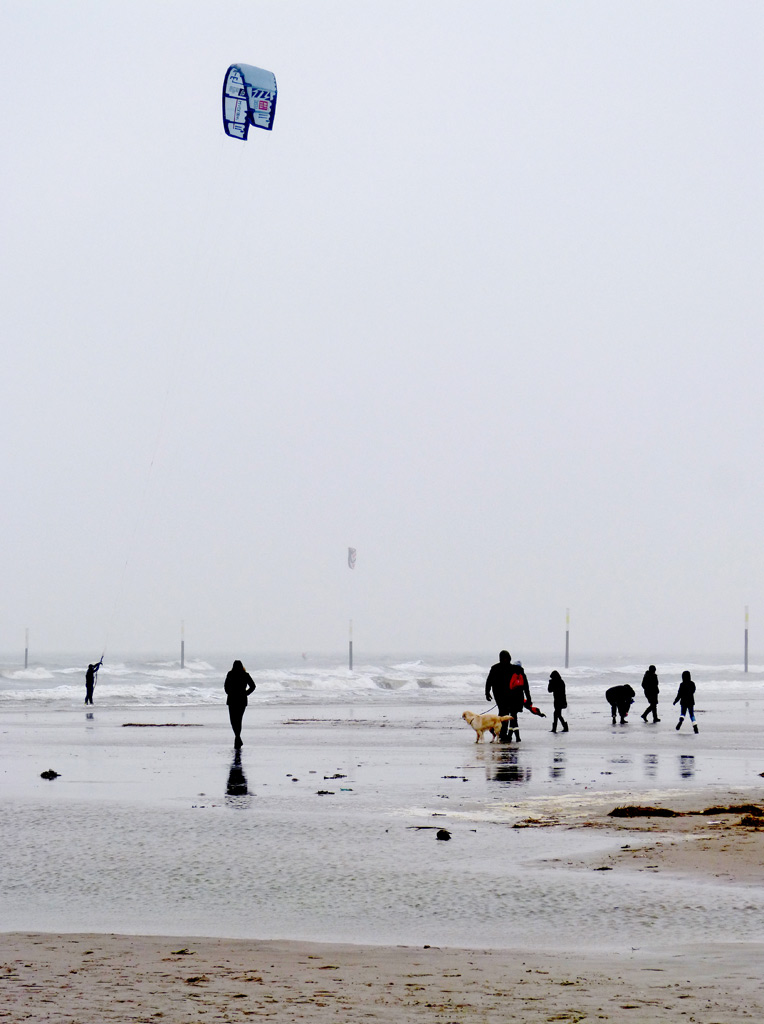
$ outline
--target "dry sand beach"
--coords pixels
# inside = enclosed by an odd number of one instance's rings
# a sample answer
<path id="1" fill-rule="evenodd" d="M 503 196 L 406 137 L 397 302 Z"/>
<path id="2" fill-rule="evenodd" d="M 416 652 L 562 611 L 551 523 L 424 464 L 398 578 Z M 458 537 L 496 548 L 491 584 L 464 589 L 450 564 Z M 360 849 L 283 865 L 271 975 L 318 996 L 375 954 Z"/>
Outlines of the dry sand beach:
<path id="1" fill-rule="evenodd" d="M 573 695 L 570 734 L 550 736 L 548 720 L 524 720 L 520 746 L 478 745 L 459 715 L 475 699 L 388 695 L 380 700 L 262 700 L 247 712 L 241 758 L 234 757 L 224 707 L 195 704 L 108 706 L 103 687 L 93 712 L 15 701 L 0 714 L 0 1021 L 93 1024 L 103 1021 L 199 1024 L 204 1021 L 435 1021 L 445 1024 L 510 1021 L 726 1022 L 764 1020 L 760 978 L 764 941 L 763 830 L 764 784 L 755 684 L 731 683 L 723 699 L 706 701 L 699 735 L 638 723 L 612 728 L 597 685 L 586 682 Z M 639 817 L 612 817 L 619 806 L 648 807 Z M 48 767 L 61 773 L 50 781 L 39 777 Z M 437 841 L 439 827 L 452 839 Z"/>
<path id="2" fill-rule="evenodd" d="M 721 1024 L 764 1019 L 761 979 L 762 946 L 718 949 L 711 944 L 663 954 L 580 955 L 576 953 L 528 954 L 523 952 L 268 942 L 101 935 L 9 935 L 2 936 L 0 978 L 1 1020 L 54 1024 L 94 1024 L 99 1021 L 174 1024 L 265 1019 L 280 1022 L 437 1022 L 441 1024 L 499 1024 L 504 1021 L 543 1022 L 611 1021 Z"/>

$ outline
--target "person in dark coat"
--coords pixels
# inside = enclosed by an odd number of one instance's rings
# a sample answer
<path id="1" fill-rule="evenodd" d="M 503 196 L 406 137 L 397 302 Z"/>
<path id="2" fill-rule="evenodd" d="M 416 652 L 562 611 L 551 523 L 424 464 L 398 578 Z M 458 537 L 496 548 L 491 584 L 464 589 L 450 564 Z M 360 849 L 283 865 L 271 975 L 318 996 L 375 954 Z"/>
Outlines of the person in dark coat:
<path id="1" fill-rule="evenodd" d="M 248 697 L 257 687 L 240 660 L 235 660 L 225 679 L 224 688 L 227 695 L 227 704 L 229 712 L 229 716 L 235 739 L 234 746 L 237 750 L 242 747 L 241 732 L 243 715 L 248 703 Z"/>
<path id="2" fill-rule="evenodd" d="M 517 726 L 517 717 L 522 711 L 525 701 L 530 708 L 533 702 L 530 698 L 530 690 L 524 670 L 521 665 L 512 663 L 512 656 L 508 651 L 504 650 L 500 652 L 498 665 L 493 666 L 485 682 L 485 700 L 496 700 L 500 715 L 510 715 L 509 726 L 503 721 L 499 739 L 502 743 L 511 742 L 513 732 L 518 742 L 520 741 L 520 731 Z"/>
<path id="3" fill-rule="evenodd" d="M 486 682 L 486 699 L 496 701 L 499 715 L 510 715 L 509 723 L 503 722 L 499 737 L 500 742 L 511 741 L 514 733 L 516 740 L 520 741 L 517 717 L 523 710 L 525 703 L 530 707 L 532 702 L 527 678 L 521 664 L 512 662 L 511 655 L 506 651 L 500 651 L 499 662 L 491 667 Z"/>
<path id="4" fill-rule="evenodd" d="M 486 700 L 496 702 L 498 716 L 509 715 L 509 684 L 513 668 L 510 654 L 504 650 L 499 653 L 499 662 L 492 666 L 487 677 L 485 687 Z M 501 726 L 499 737 L 499 742 L 506 742 L 508 722 L 504 721 Z"/>
<path id="5" fill-rule="evenodd" d="M 96 682 L 96 676 L 103 662 L 103 655 L 97 664 L 89 664 L 86 673 L 86 693 L 85 704 L 93 705 L 93 693 Z"/>
<path id="6" fill-rule="evenodd" d="M 651 664 L 643 676 L 642 685 L 643 691 L 648 702 L 648 706 L 641 716 L 642 720 L 646 722 L 648 714 L 652 712 L 654 723 L 660 722 L 657 711 L 659 688 L 659 682 L 655 666 Z"/>
<path id="7" fill-rule="evenodd" d="M 696 734 L 699 730 L 695 720 L 694 710 L 696 686 L 689 671 L 682 672 L 682 680 L 679 686 L 677 694 L 672 704 L 680 703 L 680 716 L 676 729 L 679 730 L 683 723 L 685 715 L 688 714 L 693 724 L 693 729 Z"/>
<path id="8" fill-rule="evenodd" d="M 554 708 L 554 714 L 551 732 L 556 733 L 558 720 L 561 725 L 564 732 L 569 731 L 569 727 L 562 715 L 562 711 L 567 708 L 566 691 L 565 683 L 558 671 L 554 670 L 549 677 L 548 692 L 553 694 Z"/>
<path id="9" fill-rule="evenodd" d="M 612 724 L 616 724 L 616 714 L 620 715 L 620 724 L 626 724 L 626 720 L 630 707 L 634 700 L 635 696 L 635 692 L 631 686 L 627 684 L 621 684 L 610 688 L 605 692 L 606 699 L 611 706 L 612 720 Z"/>

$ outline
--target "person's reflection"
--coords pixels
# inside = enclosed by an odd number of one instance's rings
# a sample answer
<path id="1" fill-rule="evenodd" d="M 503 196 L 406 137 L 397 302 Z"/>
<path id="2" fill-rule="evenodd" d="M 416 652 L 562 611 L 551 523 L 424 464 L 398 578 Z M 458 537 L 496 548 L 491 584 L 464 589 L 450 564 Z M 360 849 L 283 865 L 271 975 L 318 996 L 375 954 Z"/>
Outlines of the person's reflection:
<path id="1" fill-rule="evenodd" d="M 694 755 L 683 754 L 679 756 L 679 765 L 680 777 L 683 779 L 689 779 L 693 778 L 695 774 Z"/>
<path id="2" fill-rule="evenodd" d="M 226 802 L 234 806 L 244 806 L 248 801 L 240 799 L 248 796 L 248 789 L 247 780 L 241 764 L 241 750 L 235 749 L 234 757 L 229 772 L 226 790 Z"/>
<path id="3" fill-rule="evenodd" d="M 557 779 L 564 778 L 566 770 L 565 755 L 565 751 L 561 749 L 553 751 L 553 759 L 550 768 L 550 779 Z"/>
<path id="4" fill-rule="evenodd" d="M 658 755 L 654 753 L 648 753 L 644 755 L 644 763 L 645 775 L 650 778 L 655 778 L 657 774 L 658 764 Z"/>
<path id="5" fill-rule="evenodd" d="M 531 767 L 522 767 L 518 762 L 519 752 L 516 748 L 500 752 L 500 757 L 495 766 L 493 776 L 493 781 L 509 784 L 522 784 L 531 780 Z"/>

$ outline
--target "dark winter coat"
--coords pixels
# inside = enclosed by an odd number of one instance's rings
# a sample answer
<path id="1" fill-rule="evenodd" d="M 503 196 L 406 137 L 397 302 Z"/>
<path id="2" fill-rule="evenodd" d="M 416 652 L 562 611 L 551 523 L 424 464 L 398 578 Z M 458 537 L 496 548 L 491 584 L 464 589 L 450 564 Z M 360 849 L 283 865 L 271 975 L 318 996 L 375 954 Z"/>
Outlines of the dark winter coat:
<path id="1" fill-rule="evenodd" d="M 553 694 L 554 707 L 555 711 L 567 709 L 566 690 L 566 686 L 564 681 L 558 672 L 553 671 L 550 677 L 548 685 L 548 692 Z"/>
<path id="2" fill-rule="evenodd" d="M 645 673 L 642 682 L 642 688 L 646 698 L 650 704 L 657 703 L 659 691 L 659 681 L 656 672 L 648 669 Z"/>
<path id="3" fill-rule="evenodd" d="M 684 680 L 680 683 L 676 697 L 672 704 L 680 703 L 682 707 L 693 708 L 695 702 L 694 697 L 696 689 L 695 682 L 691 680 Z"/>
<path id="4" fill-rule="evenodd" d="M 240 661 L 235 661 L 225 680 L 224 687 L 227 697 L 226 704 L 230 706 L 246 707 L 248 703 L 248 695 L 254 691 L 256 687 L 253 680 Z"/>
<path id="5" fill-rule="evenodd" d="M 625 717 L 629 710 L 635 696 L 635 692 L 631 686 L 627 684 L 621 684 L 610 688 L 605 692 L 606 699 L 611 706 L 617 709 L 621 717 Z"/>

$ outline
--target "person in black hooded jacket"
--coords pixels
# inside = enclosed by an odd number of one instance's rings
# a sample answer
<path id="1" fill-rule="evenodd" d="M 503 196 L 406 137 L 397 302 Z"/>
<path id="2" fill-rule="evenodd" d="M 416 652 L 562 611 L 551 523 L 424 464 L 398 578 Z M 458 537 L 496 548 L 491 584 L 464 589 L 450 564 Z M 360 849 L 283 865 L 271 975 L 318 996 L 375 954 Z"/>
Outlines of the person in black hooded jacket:
<path id="1" fill-rule="evenodd" d="M 692 681 L 690 672 L 685 670 L 682 674 L 682 680 L 679 686 L 677 694 L 673 704 L 680 703 L 680 717 L 676 729 L 679 730 L 683 723 L 685 715 L 688 714 L 693 724 L 693 729 L 696 734 L 699 730 L 695 718 L 694 709 L 696 684 Z"/>
<path id="2" fill-rule="evenodd" d="M 224 688 L 227 695 L 227 704 L 229 712 L 229 716 L 235 739 L 234 746 L 237 750 L 242 747 L 241 732 L 243 715 L 248 703 L 248 697 L 256 688 L 255 684 L 240 660 L 235 660 L 225 679 Z"/>
<path id="3" fill-rule="evenodd" d="M 567 708 L 566 691 L 565 683 L 558 671 L 553 670 L 550 676 L 548 686 L 548 692 L 553 694 L 554 708 L 554 715 L 551 731 L 556 733 L 558 720 L 561 725 L 564 732 L 569 731 L 569 727 L 562 715 L 562 711 Z"/>
<path id="4" fill-rule="evenodd" d="M 642 685 L 643 691 L 648 702 L 648 706 L 641 716 L 642 720 L 646 722 L 648 714 L 652 712 L 654 723 L 660 722 L 657 711 L 659 688 L 659 682 L 655 666 L 651 664 L 643 676 Z"/>

